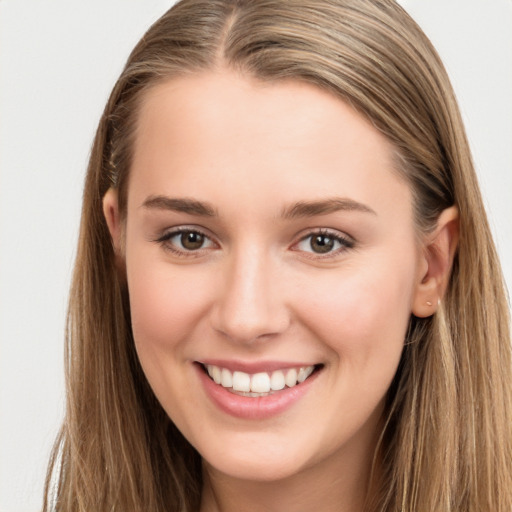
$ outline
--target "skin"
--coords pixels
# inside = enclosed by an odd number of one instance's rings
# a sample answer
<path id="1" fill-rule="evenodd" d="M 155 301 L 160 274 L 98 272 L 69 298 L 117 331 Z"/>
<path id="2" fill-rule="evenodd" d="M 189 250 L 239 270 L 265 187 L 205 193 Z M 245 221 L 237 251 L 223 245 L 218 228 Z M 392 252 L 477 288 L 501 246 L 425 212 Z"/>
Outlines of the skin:
<path id="1" fill-rule="evenodd" d="M 104 198 L 104 212 L 117 250 L 126 265 L 134 337 L 140 361 L 153 390 L 170 417 L 204 458 L 205 483 L 201 510 L 360 511 L 366 495 L 374 450 L 381 426 L 384 397 L 397 368 L 410 315 L 431 316 L 444 290 L 456 242 L 456 210 L 443 211 L 437 229 L 427 237 L 419 237 L 414 224 L 411 189 L 393 168 L 393 147 L 367 120 L 337 98 L 313 86 L 298 82 L 263 83 L 225 69 L 172 79 L 151 89 L 145 96 L 138 121 L 125 222 L 121 222 L 115 190 L 110 190 Z M 259 420 L 237 418 L 223 412 L 208 397 L 200 381 L 195 362 L 210 358 L 243 361 L 294 361 L 324 365 L 304 396 L 281 414 Z M 282 214 L 297 202 L 315 202 L 335 199 L 350 200 L 352 208 L 297 216 Z M 196 211 L 176 211 L 150 199 L 156 196 L 207 202 L 215 214 L 206 216 Z M 170 236 L 176 228 L 196 230 L 206 236 L 204 245 L 193 251 L 180 246 L 181 235 Z M 331 252 L 318 254 L 310 236 L 326 229 L 335 242 Z"/>

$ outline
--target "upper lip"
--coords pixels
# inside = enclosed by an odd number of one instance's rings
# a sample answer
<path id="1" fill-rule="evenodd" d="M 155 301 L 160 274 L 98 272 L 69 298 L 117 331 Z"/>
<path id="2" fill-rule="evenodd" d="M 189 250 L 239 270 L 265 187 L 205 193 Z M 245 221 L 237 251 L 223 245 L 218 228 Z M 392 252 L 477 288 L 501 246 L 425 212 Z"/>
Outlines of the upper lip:
<path id="1" fill-rule="evenodd" d="M 216 366 L 230 370 L 232 372 L 237 371 L 241 371 L 249 374 L 253 374 L 263 372 L 272 372 L 272 371 L 311 366 L 315 366 L 319 363 L 315 363 L 300 361 L 277 361 L 273 360 L 253 361 L 230 360 L 220 359 L 203 359 L 195 361 L 205 366 L 210 365 Z"/>

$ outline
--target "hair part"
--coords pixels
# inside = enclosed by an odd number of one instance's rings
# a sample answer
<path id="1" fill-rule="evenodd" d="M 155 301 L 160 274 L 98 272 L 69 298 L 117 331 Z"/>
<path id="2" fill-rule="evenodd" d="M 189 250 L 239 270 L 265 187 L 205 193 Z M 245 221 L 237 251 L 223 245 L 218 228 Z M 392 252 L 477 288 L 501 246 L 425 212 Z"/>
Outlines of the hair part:
<path id="1" fill-rule="evenodd" d="M 102 211 L 102 197 L 111 186 L 118 190 L 120 213 L 124 215 L 139 110 L 146 93 L 158 83 L 181 75 L 226 67 L 262 81 L 301 80 L 331 92 L 369 119 L 395 147 L 397 172 L 407 180 L 413 193 L 416 224 L 423 234 L 433 229 L 441 212 L 454 204 L 460 213 L 460 242 L 446 294 L 436 315 L 426 319 L 412 317 L 399 368 L 388 395 L 385 426 L 376 456 L 376 493 L 369 498 L 367 511 L 506 512 L 512 509 L 511 371 L 509 313 L 500 267 L 492 240 L 457 103 L 442 63 L 425 35 L 399 5 L 391 0 L 181 0 L 151 27 L 133 51 L 109 99 L 96 134 L 86 178 L 79 245 L 69 305 L 66 362 L 67 398 L 66 418 L 49 471 L 50 476 L 59 452 L 61 463 L 56 496 L 58 511 L 140 510 L 151 511 L 197 511 L 202 484 L 200 458 L 168 418 L 151 391 L 137 359 L 132 338 L 126 284 L 116 269 L 116 257 Z M 48 476 L 45 510 L 51 510 L 48 498 L 51 484 Z"/>

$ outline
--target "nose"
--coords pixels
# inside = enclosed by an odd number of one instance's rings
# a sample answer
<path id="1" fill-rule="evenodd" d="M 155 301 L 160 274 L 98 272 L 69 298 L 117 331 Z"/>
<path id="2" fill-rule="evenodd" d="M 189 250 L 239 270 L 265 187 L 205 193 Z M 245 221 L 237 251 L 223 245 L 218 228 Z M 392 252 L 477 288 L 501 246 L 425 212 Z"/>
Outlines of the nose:
<path id="1" fill-rule="evenodd" d="M 212 325 L 215 330 L 234 342 L 250 344 L 258 340 L 273 338 L 286 330 L 290 322 L 290 315 L 284 296 L 284 287 L 279 275 L 279 264 L 257 249 L 233 255 L 225 264 L 220 279 L 221 283 L 212 310 Z"/>

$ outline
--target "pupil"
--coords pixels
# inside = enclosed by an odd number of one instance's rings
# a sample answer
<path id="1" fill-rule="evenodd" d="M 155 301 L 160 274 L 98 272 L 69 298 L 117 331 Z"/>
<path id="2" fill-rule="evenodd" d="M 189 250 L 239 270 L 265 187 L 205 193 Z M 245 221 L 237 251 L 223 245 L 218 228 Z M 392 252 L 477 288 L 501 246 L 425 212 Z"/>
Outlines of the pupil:
<path id="1" fill-rule="evenodd" d="M 310 244 L 313 251 L 317 253 L 326 253 L 332 250 L 334 246 L 334 240 L 330 237 L 323 235 L 318 235 L 313 237 Z"/>
<path id="2" fill-rule="evenodd" d="M 182 233 L 181 238 L 181 242 L 183 247 L 189 250 L 195 250 L 201 248 L 204 242 L 204 236 L 199 233 L 191 232 L 185 232 L 187 233 Z"/>

